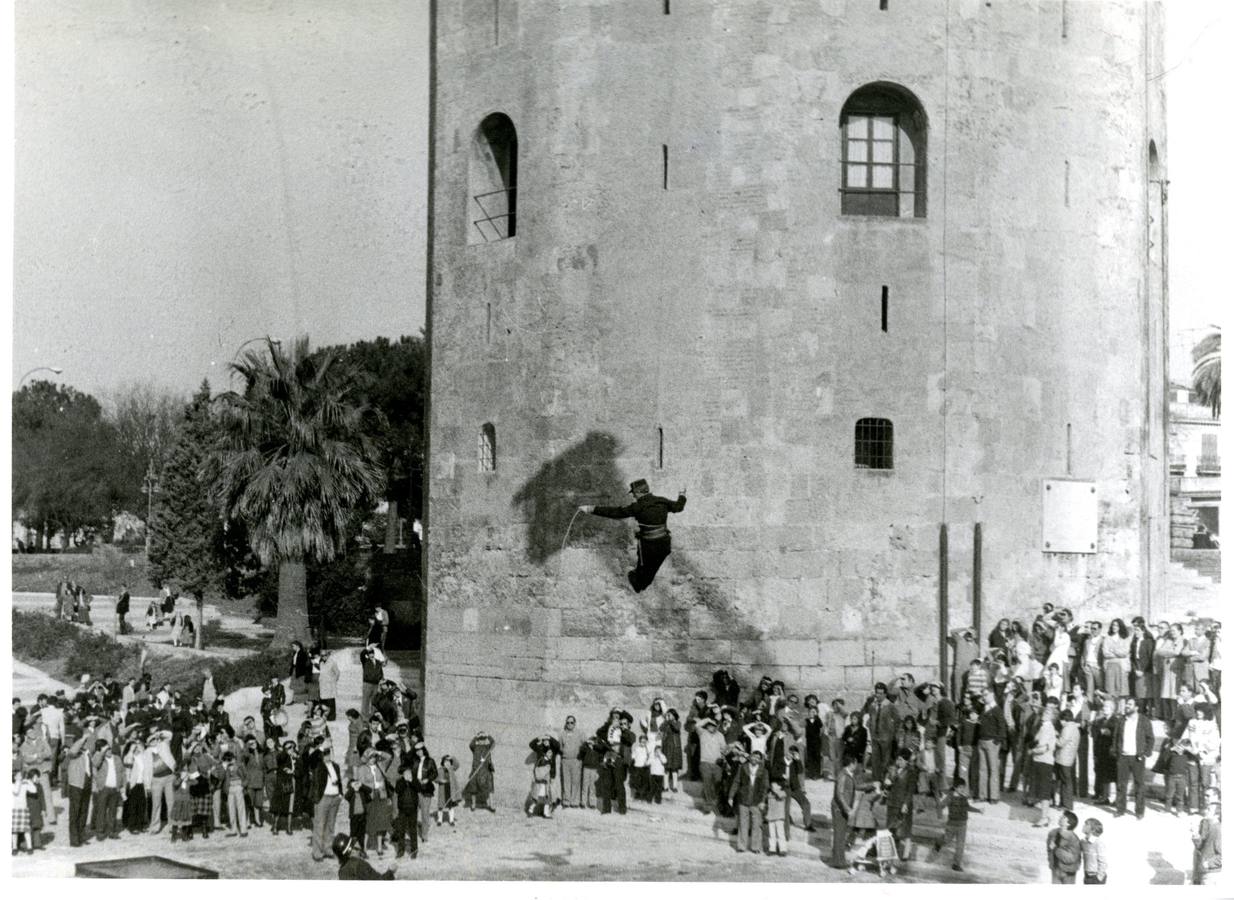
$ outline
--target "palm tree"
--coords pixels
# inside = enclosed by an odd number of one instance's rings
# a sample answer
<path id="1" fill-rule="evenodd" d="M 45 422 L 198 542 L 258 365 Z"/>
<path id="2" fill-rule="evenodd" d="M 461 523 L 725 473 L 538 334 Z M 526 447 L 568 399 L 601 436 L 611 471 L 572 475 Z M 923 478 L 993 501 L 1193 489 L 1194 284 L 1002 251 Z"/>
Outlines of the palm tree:
<path id="1" fill-rule="evenodd" d="M 264 565 L 278 564 L 279 596 L 275 643 L 309 639 L 306 579 L 306 560 L 329 561 L 346 548 L 345 524 L 353 510 L 372 505 L 383 486 L 383 475 L 364 425 L 366 416 L 375 415 L 358 398 L 354 376 L 333 355 L 310 356 L 308 339 L 298 338 L 289 353 L 271 339 L 265 338 L 265 351 L 251 350 L 229 368 L 246 382 L 243 392 L 230 391 L 217 396 L 222 436 L 220 448 L 212 454 L 205 471 L 225 515 L 245 522 L 252 548 Z"/>
<path id="2" fill-rule="evenodd" d="M 1221 331 L 1219 326 L 1212 326 L 1214 330 L 1205 336 L 1192 350 L 1193 363 L 1192 386 L 1199 402 L 1209 406 L 1214 417 L 1220 416 L 1221 398 Z"/>

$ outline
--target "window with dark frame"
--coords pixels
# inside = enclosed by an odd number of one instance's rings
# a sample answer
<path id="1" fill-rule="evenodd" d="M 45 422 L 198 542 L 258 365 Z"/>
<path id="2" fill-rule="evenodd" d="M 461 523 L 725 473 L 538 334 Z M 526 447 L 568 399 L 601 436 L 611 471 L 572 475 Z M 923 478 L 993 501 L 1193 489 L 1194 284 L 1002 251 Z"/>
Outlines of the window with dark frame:
<path id="1" fill-rule="evenodd" d="M 855 425 L 855 467 L 860 468 L 889 470 L 894 468 L 893 441 L 893 425 L 890 420 L 878 418 L 862 418 Z"/>
<path id="2" fill-rule="evenodd" d="M 908 92 L 893 85 L 876 84 L 864 87 L 853 93 L 845 104 L 841 116 L 842 146 L 842 214 L 896 217 L 925 217 L 925 142 L 926 132 L 924 112 Z"/>
<path id="3" fill-rule="evenodd" d="M 495 428 L 492 423 L 485 423 L 480 430 L 478 438 L 478 472 L 485 474 L 495 473 L 497 468 L 497 458 Z"/>

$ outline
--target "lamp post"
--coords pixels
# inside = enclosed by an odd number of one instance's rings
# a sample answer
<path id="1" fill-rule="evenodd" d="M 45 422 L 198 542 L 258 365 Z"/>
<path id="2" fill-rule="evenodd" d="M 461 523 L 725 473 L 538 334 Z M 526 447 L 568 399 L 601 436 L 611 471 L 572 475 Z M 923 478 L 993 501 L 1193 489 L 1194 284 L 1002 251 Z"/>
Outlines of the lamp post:
<path id="1" fill-rule="evenodd" d="M 154 494 L 161 493 L 159 481 L 154 471 L 153 463 L 151 461 L 143 480 L 142 491 L 147 497 L 147 511 L 145 545 L 146 556 L 148 561 L 151 547 L 152 517 L 152 503 Z"/>
<path id="2" fill-rule="evenodd" d="M 57 375 L 62 374 L 64 370 L 60 367 L 56 366 L 40 366 L 31 369 L 24 373 L 19 379 L 16 390 L 20 390 L 23 383 L 32 374 L 42 371 L 49 371 Z"/>

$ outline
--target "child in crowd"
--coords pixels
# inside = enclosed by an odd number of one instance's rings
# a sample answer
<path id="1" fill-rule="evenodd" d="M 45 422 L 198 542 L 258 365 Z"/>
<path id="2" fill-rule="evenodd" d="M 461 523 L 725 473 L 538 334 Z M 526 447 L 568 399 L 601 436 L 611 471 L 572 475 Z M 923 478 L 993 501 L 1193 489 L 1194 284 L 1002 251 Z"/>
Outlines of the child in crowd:
<path id="1" fill-rule="evenodd" d="M 768 854 L 776 854 L 780 856 L 786 856 L 785 820 L 788 808 L 788 799 L 783 786 L 780 781 L 772 781 L 770 785 L 766 805 L 765 821 L 767 825 L 768 845 Z"/>
<path id="2" fill-rule="evenodd" d="M 649 783 L 650 777 L 650 748 L 645 735 L 640 735 L 632 749 L 631 760 L 630 782 L 633 798 L 637 800 L 646 801 L 650 799 Z"/>
<path id="3" fill-rule="evenodd" d="M 939 801 L 940 813 L 944 804 L 947 810 L 946 826 L 943 834 L 935 845 L 936 853 L 941 853 L 947 843 L 951 843 L 954 848 L 952 870 L 964 872 L 963 863 L 968 817 L 971 812 L 981 812 L 970 806 L 967 783 L 964 778 L 956 777 L 950 790 L 943 794 Z"/>
<path id="4" fill-rule="evenodd" d="M 1084 885 L 1101 885 L 1106 883 L 1107 877 L 1107 867 L 1104 843 L 1102 838 L 1103 826 L 1099 819 L 1089 818 L 1085 820 L 1083 832 L 1084 837 L 1081 843 L 1084 863 Z"/>
<path id="5" fill-rule="evenodd" d="M 667 759 L 661 745 L 657 743 L 649 749 L 648 778 L 646 800 L 661 805 L 665 781 L 666 764 Z"/>
<path id="6" fill-rule="evenodd" d="M 1179 810 L 1180 804 L 1184 812 L 1188 809 L 1187 794 L 1191 762 L 1189 756 L 1180 749 L 1177 741 L 1167 743 L 1166 749 L 1170 754 L 1166 767 L 1166 785 L 1164 807 L 1169 809 L 1176 818 L 1180 815 Z M 1197 799 L 1196 806 L 1200 805 Z"/>
<path id="7" fill-rule="evenodd" d="M 39 774 L 37 769 L 30 769 L 24 772 L 17 766 L 13 771 L 12 854 L 16 855 L 19 851 L 21 840 L 24 835 L 27 853 L 32 854 L 35 847 L 34 815 L 41 817 L 41 801 L 39 797 Z M 30 798 L 34 799 L 37 803 L 31 803 Z M 31 809 L 38 809 L 36 813 Z"/>
<path id="8" fill-rule="evenodd" d="M 176 775 L 173 790 L 173 801 L 171 811 L 169 815 L 169 823 L 171 831 L 171 839 L 173 843 L 178 839 L 187 841 L 192 839 L 192 830 L 194 814 L 194 800 L 190 792 L 191 781 L 194 776 L 187 769 L 183 769 Z"/>
<path id="9" fill-rule="evenodd" d="M 582 804 L 589 809 L 595 809 L 599 800 L 598 785 L 598 778 L 604 755 L 599 738 L 591 737 L 585 741 L 580 749 L 580 753 L 582 760 Z"/>
<path id="10" fill-rule="evenodd" d="M 438 826 L 442 825 L 444 821 L 448 821 L 453 828 L 456 824 L 455 819 L 455 807 L 461 800 L 458 789 L 456 774 L 458 763 L 453 757 L 448 754 L 442 757 L 437 770 L 436 785 L 436 800 L 435 821 Z"/>
<path id="11" fill-rule="evenodd" d="M 970 781 L 971 760 L 976 742 L 976 733 L 979 720 L 979 713 L 976 707 L 972 705 L 967 705 L 964 710 L 963 718 L 955 733 L 956 763 L 956 778 L 965 780 Z"/>
<path id="12" fill-rule="evenodd" d="M 358 854 L 367 859 L 364 849 L 367 827 L 366 807 L 359 779 L 352 778 L 348 783 L 344 798 L 347 803 L 349 826 L 349 836 L 359 849 Z"/>
<path id="13" fill-rule="evenodd" d="M 1047 857 L 1052 875 L 1052 884 L 1075 884 L 1077 873 L 1083 862 L 1083 853 L 1080 840 L 1075 831 L 1079 819 L 1071 810 L 1064 810 L 1060 815 L 1058 827 L 1050 831 L 1047 837 Z"/>
<path id="14" fill-rule="evenodd" d="M 1061 701 L 1062 695 L 1065 689 L 1065 683 L 1058 663 L 1049 663 L 1044 680 L 1044 687 L 1043 694 L 1045 698 L 1053 698 Z"/>

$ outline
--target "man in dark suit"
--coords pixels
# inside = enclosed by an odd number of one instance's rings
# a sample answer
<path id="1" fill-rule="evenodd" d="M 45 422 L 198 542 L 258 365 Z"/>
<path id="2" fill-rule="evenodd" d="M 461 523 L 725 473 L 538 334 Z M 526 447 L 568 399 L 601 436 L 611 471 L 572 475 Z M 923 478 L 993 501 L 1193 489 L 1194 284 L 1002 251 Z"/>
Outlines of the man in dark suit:
<path id="1" fill-rule="evenodd" d="M 634 518 L 639 526 L 638 537 L 638 558 L 636 568 L 628 573 L 627 577 L 636 594 L 650 586 L 660 566 L 671 552 L 671 535 L 666 526 L 668 513 L 682 513 L 686 503 L 685 491 L 681 491 L 676 501 L 652 495 L 646 479 L 640 479 L 631 483 L 630 492 L 635 498 L 631 504 L 622 507 L 598 506 L 579 506 L 581 511 L 603 517 L 617 519 Z"/>
<path id="2" fill-rule="evenodd" d="M 1137 818 L 1142 819 L 1145 813 L 1145 759 L 1153 752 L 1154 738 L 1151 722 L 1148 717 L 1140 712 L 1135 699 L 1125 698 L 1123 715 L 1115 719 L 1111 752 L 1116 758 L 1117 785 L 1116 798 L 1116 817 L 1125 815 L 1126 811 L 1128 780 L 1134 781 L 1135 789 L 1135 806 Z"/>
<path id="3" fill-rule="evenodd" d="M 832 856 L 830 865 L 834 868 L 847 869 L 847 849 L 849 825 L 853 815 L 856 796 L 856 788 L 855 771 L 859 762 L 849 756 L 837 776 L 831 809 L 832 825 Z"/>
<path id="4" fill-rule="evenodd" d="M 729 800 L 736 808 L 738 816 L 737 852 L 749 851 L 757 854 L 762 850 L 762 808 L 768 794 L 769 780 L 762 753 L 756 750 L 751 754 L 747 763 L 741 767 L 735 775 L 729 793 Z"/>
<path id="5" fill-rule="evenodd" d="M 310 797 L 314 805 L 311 850 L 314 861 L 320 861 L 327 858 L 327 847 L 333 833 L 337 814 L 346 785 L 338 764 L 333 761 L 331 744 L 323 742 L 311 757 L 313 764 L 310 787 Z"/>
<path id="6" fill-rule="evenodd" d="M 804 787 L 804 765 L 801 758 L 800 748 L 795 744 L 789 747 L 790 756 L 785 781 L 787 795 L 799 805 L 802 814 L 805 832 L 812 832 L 816 830 L 813 824 L 812 809 Z M 787 837 L 791 816 L 786 813 L 785 820 L 785 833 Z"/>
<path id="7" fill-rule="evenodd" d="M 867 700 L 864 711 L 868 718 L 867 725 L 871 749 L 871 767 L 874 779 L 881 781 L 893 758 L 895 741 L 900 725 L 900 716 L 896 707 L 888 697 L 886 684 L 880 682 L 875 685 L 874 695 Z"/>

